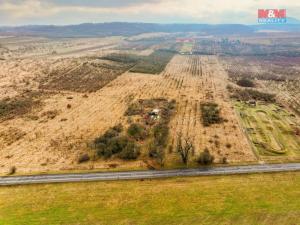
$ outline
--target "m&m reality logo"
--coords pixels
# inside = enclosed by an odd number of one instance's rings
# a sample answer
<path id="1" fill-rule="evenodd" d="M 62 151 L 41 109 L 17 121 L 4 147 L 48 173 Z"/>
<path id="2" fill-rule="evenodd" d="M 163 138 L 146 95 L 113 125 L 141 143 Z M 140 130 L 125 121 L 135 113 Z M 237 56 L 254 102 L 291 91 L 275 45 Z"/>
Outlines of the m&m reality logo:
<path id="1" fill-rule="evenodd" d="M 279 23 L 285 23 L 287 22 L 286 13 L 286 9 L 258 9 L 258 23 L 272 23 L 270 24 Z"/>

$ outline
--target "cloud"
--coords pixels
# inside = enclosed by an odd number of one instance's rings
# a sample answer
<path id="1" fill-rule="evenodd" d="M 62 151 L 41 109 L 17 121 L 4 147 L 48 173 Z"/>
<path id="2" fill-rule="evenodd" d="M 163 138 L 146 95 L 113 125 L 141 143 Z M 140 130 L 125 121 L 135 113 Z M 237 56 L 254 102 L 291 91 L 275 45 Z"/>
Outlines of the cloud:
<path id="1" fill-rule="evenodd" d="M 257 9 L 262 8 L 287 8 L 288 17 L 297 17 L 300 13 L 300 1 L 288 0 L 242 0 L 226 0 L 226 2 L 222 0 L 126 0 L 100 0 L 102 1 L 65 0 L 0 0 L 0 7 L 1 23 L 10 25 L 19 24 L 64 24 L 88 22 L 134 21 L 143 22 L 177 23 L 182 22 L 207 23 L 256 23 L 257 18 Z"/>
<path id="2" fill-rule="evenodd" d="M 112 0 L 103 0 L 99 1 L 95 0 L 88 0 L 90 1 L 82 0 L 46 0 L 47 2 L 52 3 L 57 5 L 66 6 L 73 6 L 92 7 L 112 8 L 118 7 L 118 8 L 122 7 L 126 7 L 134 5 L 141 5 L 147 3 L 155 3 L 161 1 L 159 0 Z"/>

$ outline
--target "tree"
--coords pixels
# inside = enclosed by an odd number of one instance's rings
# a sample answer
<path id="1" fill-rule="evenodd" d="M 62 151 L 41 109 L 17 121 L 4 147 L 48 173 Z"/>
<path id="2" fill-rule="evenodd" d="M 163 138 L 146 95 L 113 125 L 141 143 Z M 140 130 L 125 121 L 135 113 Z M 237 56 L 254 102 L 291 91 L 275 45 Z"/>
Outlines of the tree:
<path id="1" fill-rule="evenodd" d="M 197 161 L 200 164 L 204 165 L 208 165 L 212 164 L 214 160 L 214 156 L 210 154 L 209 150 L 206 147 L 205 149 L 200 155 Z"/>
<path id="2" fill-rule="evenodd" d="M 137 140 L 143 140 L 145 139 L 147 135 L 147 131 L 145 127 L 140 124 L 135 123 L 130 125 L 127 132 L 129 136 L 130 136 Z"/>
<path id="3" fill-rule="evenodd" d="M 150 143 L 148 151 L 149 151 L 149 157 L 156 159 L 156 160 L 160 165 L 161 166 L 165 165 L 164 164 L 165 155 L 165 151 L 164 147 L 155 145 L 155 143 Z"/>
<path id="4" fill-rule="evenodd" d="M 120 152 L 119 157 L 120 158 L 126 160 L 133 160 L 137 158 L 140 154 L 140 147 L 136 145 L 133 141 L 129 141 L 131 142 L 128 142 L 124 149 Z"/>
<path id="5" fill-rule="evenodd" d="M 186 165 L 188 164 L 188 160 L 191 152 L 194 151 L 194 146 L 190 139 L 185 137 L 182 143 L 182 136 L 180 133 L 178 136 L 177 145 L 176 147 L 177 151 L 181 157 L 183 163 Z"/>
<path id="6" fill-rule="evenodd" d="M 243 78 L 238 81 L 237 82 L 238 85 L 244 87 L 254 87 L 255 85 L 252 80 L 250 80 L 246 78 Z"/>

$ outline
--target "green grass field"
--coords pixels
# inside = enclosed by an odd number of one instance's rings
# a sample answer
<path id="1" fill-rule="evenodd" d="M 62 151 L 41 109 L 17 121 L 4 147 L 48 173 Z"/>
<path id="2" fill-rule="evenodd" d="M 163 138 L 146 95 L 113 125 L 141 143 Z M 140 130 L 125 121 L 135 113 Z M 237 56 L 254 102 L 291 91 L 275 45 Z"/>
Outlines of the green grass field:
<path id="1" fill-rule="evenodd" d="M 192 52 L 194 45 L 194 43 L 186 42 L 187 43 L 183 43 L 182 47 L 180 51 L 180 52 L 184 53 L 188 53 Z"/>
<path id="2" fill-rule="evenodd" d="M 139 73 L 158 74 L 162 72 L 173 57 L 174 56 L 176 52 L 175 51 L 163 50 L 156 50 L 150 55 L 146 57 L 145 57 L 137 63 L 134 67 L 130 69 L 130 72 Z"/>
<path id="3" fill-rule="evenodd" d="M 187 224 L 246 224 L 295 225 L 300 223 L 300 172 L 292 173 L 262 174 L 247 175 L 183 178 L 159 180 L 104 182 L 37 185 L 9 187 L 0 187 L 0 225 L 32 225 L 43 224 L 77 225 L 112 224 L 116 225 L 129 224 L 143 225 L 172 224 L 180 225 Z"/>
<path id="4" fill-rule="evenodd" d="M 291 159 L 300 160 L 300 137 L 296 135 L 296 130 L 299 126 L 296 121 L 296 118 L 289 113 L 285 110 L 274 104 L 258 104 L 257 106 L 253 107 L 241 102 L 235 103 L 236 108 L 239 113 L 242 120 L 242 123 L 250 139 L 253 144 L 254 149 L 258 152 L 261 158 L 265 160 L 269 158 L 284 157 Z"/>

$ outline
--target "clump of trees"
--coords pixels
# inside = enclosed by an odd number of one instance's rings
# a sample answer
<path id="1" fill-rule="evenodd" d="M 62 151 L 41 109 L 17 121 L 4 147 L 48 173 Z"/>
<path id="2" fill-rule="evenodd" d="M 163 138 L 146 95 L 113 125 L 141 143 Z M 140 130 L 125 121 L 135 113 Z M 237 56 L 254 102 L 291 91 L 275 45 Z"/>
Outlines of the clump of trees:
<path id="1" fill-rule="evenodd" d="M 121 63 L 134 64 L 138 63 L 142 58 L 142 56 L 140 56 L 132 54 L 124 54 L 115 53 L 102 57 L 102 59 L 113 61 Z"/>
<path id="2" fill-rule="evenodd" d="M 202 122 L 204 126 L 209 126 L 213 124 L 217 124 L 222 122 L 223 120 L 221 116 L 220 115 L 220 110 L 218 104 L 212 102 L 208 102 L 206 103 L 201 103 L 201 110 Z"/>
<path id="3" fill-rule="evenodd" d="M 165 149 L 164 147 L 155 145 L 154 141 L 153 143 L 152 141 L 149 145 L 148 149 L 148 153 L 149 157 L 150 157 L 157 160 L 158 163 L 162 166 L 164 165 L 165 153 Z"/>
<path id="4" fill-rule="evenodd" d="M 255 87 L 255 85 L 253 81 L 249 79 L 245 78 L 243 78 L 239 80 L 238 79 L 237 83 L 239 86 L 244 87 Z"/>
<path id="5" fill-rule="evenodd" d="M 127 131 L 128 135 L 136 140 L 144 140 L 148 135 L 147 129 L 143 125 L 136 123 L 134 123 L 130 125 Z"/>
<path id="6" fill-rule="evenodd" d="M 173 57 L 175 53 L 176 52 L 164 50 L 157 50 L 150 55 L 146 57 L 145 57 L 130 70 L 132 72 L 141 73 L 158 74 L 162 72 L 165 68 L 166 66 Z"/>
<path id="7" fill-rule="evenodd" d="M 159 162 L 162 167 L 164 161 L 165 155 L 165 149 L 167 146 L 168 138 L 169 134 L 169 130 L 168 123 L 166 123 L 162 120 L 159 124 L 155 125 L 153 129 L 153 139 L 150 144 L 149 147 L 149 157 L 154 158 Z"/>
<path id="8" fill-rule="evenodd" d="M 143 114 L 143 109 L 142 105 L 137 102 L 135 103 L 134 103 L 130 105 L 129 106 L 125 113 L 125 116 L 129 116 L 140 115 L 142 112 Z"/>
<path id="9" fill-rule="evenodd" d="M 276 95 L 263 92 L 258 91 L 253 89 L 236 89 L 232 90 L 233 93 L 231 97 L 241 101 L 246 101 L 253 100 L 262 101 L 270 103 L 272 103 L 276 102 L 275 96 Z"/>
<path id="10" fill-rule="evenodd" d="M 94 143 L 96 150 L 98 156 L 107 159 L 113 156 L 113 155 L 117 155 L 119 158 L 127 160 L 135 159 L 139 156 L 140 152 L 140 147 L 132 140 L 128 137 L 121 134 L 123 130 L 123 129 L 122 125 L 118 125 L 113 127 L 108 130 L 100 137 L 95 139 Z"/>

